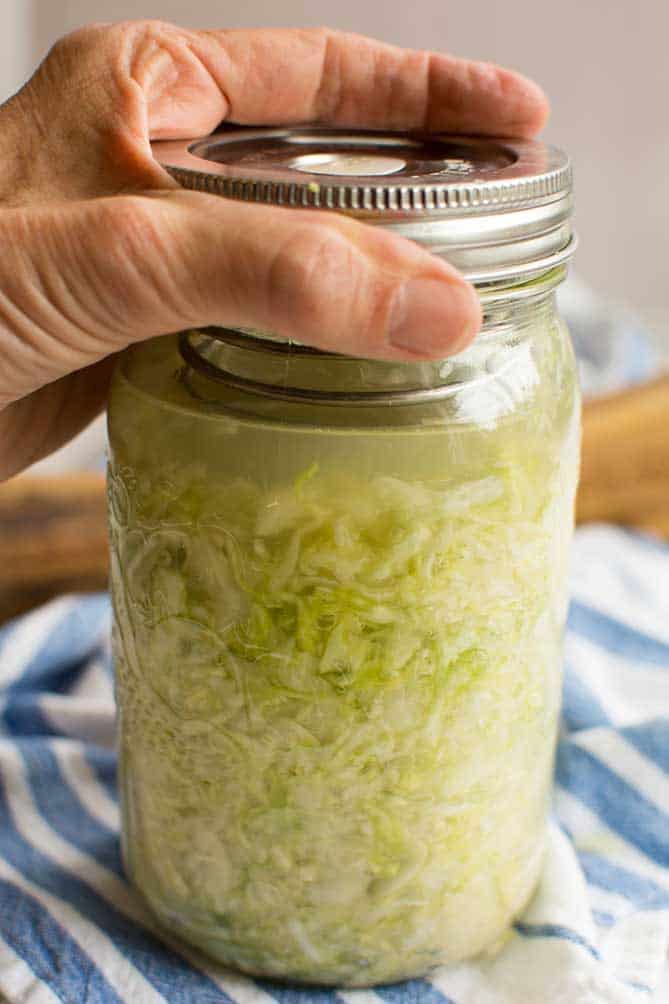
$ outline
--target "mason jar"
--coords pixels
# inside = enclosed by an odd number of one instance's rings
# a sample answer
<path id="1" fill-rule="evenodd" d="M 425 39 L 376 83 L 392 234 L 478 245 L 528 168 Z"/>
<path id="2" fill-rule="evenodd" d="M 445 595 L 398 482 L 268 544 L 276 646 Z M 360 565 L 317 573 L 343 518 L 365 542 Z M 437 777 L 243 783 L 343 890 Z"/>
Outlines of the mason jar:
<path id="1" fill-rule="evenodd" d="M 578 462 L 579 400 L 572 348 L 554 298 L 572 249 L 570 168 L 564 155 L 537 142 L 240 128 L 191 144 L 155 143 L 155 155 L 182 184 L 231 197 L 344 211 L 409 236 L 449 259 L 477 285 L 484 309 L 483 329 L 468 349 L 444 361 L 403 363 L 354 359 L 279 340 L 270 332 L 202 329 L 155 339 L 129 349 L 119 361 L 109 407 L 109 491 L 124 857 L 128 873 L 160 922 L 219 961 L 255 974 L 320 984 L 363 986 L 411 977 L 498 947 L 535 888 L 541 870 L 560 694 L 561 639 L 566 613 L 566 575 Z"/>

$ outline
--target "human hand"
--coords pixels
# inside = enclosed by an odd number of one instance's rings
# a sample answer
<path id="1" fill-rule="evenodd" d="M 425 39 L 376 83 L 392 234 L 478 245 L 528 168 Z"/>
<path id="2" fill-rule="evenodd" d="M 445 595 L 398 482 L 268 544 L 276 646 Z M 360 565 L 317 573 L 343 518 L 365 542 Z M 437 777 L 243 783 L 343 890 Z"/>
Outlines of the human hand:
<path id="1" fill-rule="evenodd" d="M 440 54 L 411 51 L 327 30 L 291 30 L 194 32 L 153 21 L 87 27 L 59 42 L 27 86 L 0 110 L 0 358 L 0 477 L 8 477 L 65 442 L 103 408 L 115 354 L 134 341 L 199 325 L 264 328 L 315 346 L 363 356 L 405 360 L 442 357 L 465 347 L 481 324 L 477 294 L 452 267 L 410 241 L 341 216 L 228 201 L 217 196 L 183 191 L 151 157 L 150 139 L 205 135 L 223 121 L 257 125 L 308 122 L 340 126 L 529 136 L 542 128 L 548 103 L 536 85 L 509 71 Z"/>

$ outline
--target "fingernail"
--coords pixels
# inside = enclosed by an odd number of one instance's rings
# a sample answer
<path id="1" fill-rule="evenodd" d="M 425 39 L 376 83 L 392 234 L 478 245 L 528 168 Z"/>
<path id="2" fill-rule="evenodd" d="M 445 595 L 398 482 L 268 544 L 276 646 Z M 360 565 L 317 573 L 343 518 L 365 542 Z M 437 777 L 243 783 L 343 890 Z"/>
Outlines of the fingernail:
<path id="1" fill-rule="evenodd" d="M 405 283 L 398 292 L 391 314 L 388 337 L 389 343 L 394 347 L 417 354 L 432 357 L 446 356 L 456 351 L 470 340 L 480 324 L 480 304 L 474 289 L 466 284 L 429 279 L 414 279 Z"/>

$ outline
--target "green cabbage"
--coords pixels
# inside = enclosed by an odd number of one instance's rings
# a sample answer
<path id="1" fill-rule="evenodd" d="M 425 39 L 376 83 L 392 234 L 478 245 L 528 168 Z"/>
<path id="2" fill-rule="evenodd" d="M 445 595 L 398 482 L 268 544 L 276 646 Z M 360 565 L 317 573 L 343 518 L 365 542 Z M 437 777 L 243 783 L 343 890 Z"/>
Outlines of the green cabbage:
<path id="1" fill-rule="evenodd" d="M 319 983 L 365 985 L 399 979 L 495 946 L 532 892 L 540 866 L 559 697 L 560 637 L 565 613 L 565 568 L 576 468 L 576 431 L 572 385 L 558 411 L 489 433 L 487 452 L 457 462 L 464 439 L 444 441 L 437 480 L 400 475 L 418 448 L 397 435 L 396 474 L 363 474 L 349 443 L 349 467 L 331 460 L 328 450 L 341 454 L 335 434 L 305 440 L 313 462 L 294 446 L 299 468 L 287 479 L 259 468 L 256 477 L 228 473 L 260 445 L 261 430 L 244 421 L 227 429 L 225 473 L 183 451 L 177 463 L 179 416 L 161 426 L 147 399 L 134 398 L 133 420 L 152 430 L 151 447 L 118 435 L 109 476 L 126 864 L 131 874 L 162 921 L 216 958 L 252 972 Z M 276 427 L 269 430 L 283 466 L 290 453 Z M 377 469 L 387 454 L 371 432 Z M 128 388 L 116 391 L 128 424 Z"/>

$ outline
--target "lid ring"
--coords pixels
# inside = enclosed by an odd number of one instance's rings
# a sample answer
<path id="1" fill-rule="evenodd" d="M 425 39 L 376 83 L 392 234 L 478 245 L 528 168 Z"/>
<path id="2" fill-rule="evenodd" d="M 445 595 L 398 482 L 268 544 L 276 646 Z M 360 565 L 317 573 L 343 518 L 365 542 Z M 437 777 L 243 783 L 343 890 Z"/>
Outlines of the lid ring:
<path id="1" fill-rule="evenodd" d="M 402 390 L 380 391 L 345 391 L 334 393 L 319 390 L 276 385 L 239 376 L 216 366 L 200 354 L 190 342 L 192 332 L 182 332 L 179 337 L 179 349 L 182 357 L 189 368 L 217 382 L 240 391 L 274 399 L 299 403 L 338 406 L 356 405 L 373 407 L 380 404 L 395 405 L 419 404 L 438 400 L 457 392 L 463 384 L 451 383 L 429 388 L 410 388 Z M 224 330 L 220 328 L 216 336 L 219 341 L 237 344 L 237 339 L 228 339 Z M 288 346 L 277 343 L 285 354 Z M 270 342 L 264 342 L 262 348 L 266 349 Z M 186 381 L 190 384 L 186 373 Z"/>
<path id="2" fill-rule="evenodd" d="M 521 280 L 562 263 L 573 253 L 575 243 L 571 239 L 572 175 L 569 158 L 560 150 L 533 140 L 420 133 L 375 132 L 301 126 L 278 128 L 228 127 L 200 140 L 155 141 L 151 148 L 157 161 L 182 187 L 240 201 L 299 209 L 339 212 L 397 232 L 444 258 L 475 284 L 502 283 L 514 276 Z"/>

